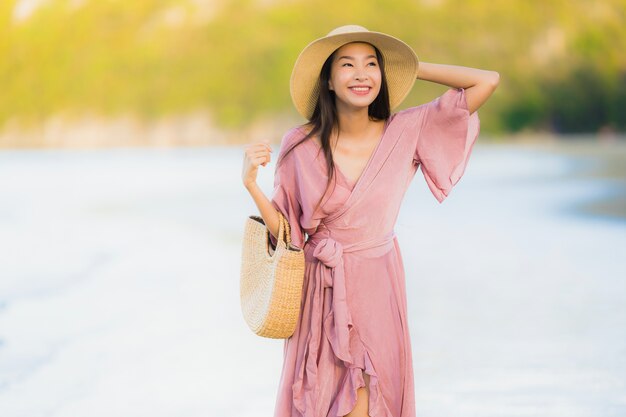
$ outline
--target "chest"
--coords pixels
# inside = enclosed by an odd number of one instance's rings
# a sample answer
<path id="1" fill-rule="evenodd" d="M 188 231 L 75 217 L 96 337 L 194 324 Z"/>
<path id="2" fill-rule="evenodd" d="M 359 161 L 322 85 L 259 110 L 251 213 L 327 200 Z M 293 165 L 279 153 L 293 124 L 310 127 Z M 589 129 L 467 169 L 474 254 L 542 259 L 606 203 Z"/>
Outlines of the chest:
<path id="1" fill-rule="evenodd" d="M 379 138 L 372 140 L 362 141 L 362 143 L 343 143 L 345 144 L 338 143 L 333 153 L 333 157 L 336 168 L 342 173 L 350 183 L 355 184 L 367 166 L 379 142 Z"/>
<path id="2" fill-rule="evenodd" d="M 336 171 L 351 185 L 355 185 L 369 165 L 377 150 L 382 139 L 383 132 L 382 129 L 377 129 L 367 136 L 363 136 L 357 139 L 340 138 L 332 141 L 331 145 L 335 167 Z M 320 147 L 319 138 L 314 138 Z"/>

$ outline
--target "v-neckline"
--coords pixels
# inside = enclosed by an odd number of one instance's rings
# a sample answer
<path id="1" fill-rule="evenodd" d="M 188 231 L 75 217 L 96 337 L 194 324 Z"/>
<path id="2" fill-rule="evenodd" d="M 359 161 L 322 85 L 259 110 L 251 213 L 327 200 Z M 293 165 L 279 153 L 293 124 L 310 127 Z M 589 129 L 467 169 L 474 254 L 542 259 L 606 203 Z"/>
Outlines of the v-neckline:
<path id="1" fill-rule="evenodd" d="M 354 181 L 350 180 L 341 170 L 341 169 L 337 163 L 334 163 L 335 171 L 344 181 L 351 191 L 355 190 L 357 185 L 360 183 L 370 166 L 382 143 L 388 128 L 389 123 L 389 119 L 387 119 L 384 124 L 382 133 L 374 149 L 371 153 L 368 160 L 365 165 L 358 178 Z M 323 149 L 313 138 L 306 140 L 312 142 L 315 147 L 318 151 Z"/>

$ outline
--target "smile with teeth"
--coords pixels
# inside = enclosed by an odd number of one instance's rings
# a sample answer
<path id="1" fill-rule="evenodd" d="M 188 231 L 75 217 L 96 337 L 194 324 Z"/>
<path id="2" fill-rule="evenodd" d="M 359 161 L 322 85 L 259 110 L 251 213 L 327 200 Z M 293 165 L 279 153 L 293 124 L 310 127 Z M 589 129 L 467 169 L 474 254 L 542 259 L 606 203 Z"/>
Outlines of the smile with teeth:
<path id="1" fill-rule="evenodd" d="M 370 91 L 371 87 L 363 86 L 360 86 L 356 87 L 349 87 L 350 90 L 356 93 L 367 93 Z"/>

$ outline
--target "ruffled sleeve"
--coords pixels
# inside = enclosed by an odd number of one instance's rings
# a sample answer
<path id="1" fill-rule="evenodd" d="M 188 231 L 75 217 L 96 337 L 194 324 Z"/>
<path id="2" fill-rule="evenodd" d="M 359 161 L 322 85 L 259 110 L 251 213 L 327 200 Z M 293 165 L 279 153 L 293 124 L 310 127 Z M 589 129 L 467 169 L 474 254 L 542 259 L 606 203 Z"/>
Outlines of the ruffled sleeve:
<path id="1" fill-rule="evenodd" d="M 298 165 L 293 151 L 283 159 L 282 156 L 290 146 L 292 136 L 290 131 L 282 139 L 276 165 L 274 176 L 274 189 L 271 201 L 274 207 L 282 213 L 289 223 L 291 231 L 291 243 L 299 248 L 303 248 L 304 244 L 304 231 L 301 225 L 301 218 L 302 214 L 301 201 L 298 183 Z M 277 240 L 270 232 L 270 240 L 275 247 Z"/>
<path id="2" fill-rule="evenodd" d="M 459 181 L 465 170 L 472 150 L 480 129 L 480 123 L 477 111 L 470 115 L 465 96 L 465 89 L 459 89 L 450 89 L 441 96 L 425 105 L 425 112 L 414 156 L 414 163 L 419 163 L 428 186 L 435 198 L 441 203 L 449 194 L 454 185 Z"/>

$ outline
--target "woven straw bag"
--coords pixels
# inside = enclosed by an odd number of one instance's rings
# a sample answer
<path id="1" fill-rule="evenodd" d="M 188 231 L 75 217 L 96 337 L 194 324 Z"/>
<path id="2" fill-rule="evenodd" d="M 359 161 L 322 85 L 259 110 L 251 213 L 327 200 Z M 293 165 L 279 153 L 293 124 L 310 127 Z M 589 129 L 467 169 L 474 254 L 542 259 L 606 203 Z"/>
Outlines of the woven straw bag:
<path id="1" fill-rule="evenodd" d="M 299 317 L 304 275 L 305 262 L 303 249 L 292 245 L 289 224 L 280 211 L 277 211 L 279 215 L 279 230 L 275 251 L 270 240 L 270 233 L 261 217 L 252 215 L 246 221 L 243 240 L 240 287 L 241 305 L 244 318 L 251 330 L 259 336 L 278 339 L 290 337 L 294 331 Z"/>

